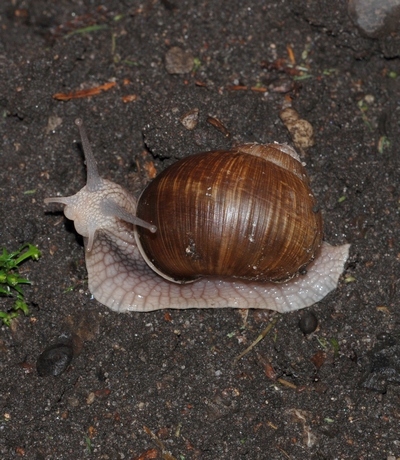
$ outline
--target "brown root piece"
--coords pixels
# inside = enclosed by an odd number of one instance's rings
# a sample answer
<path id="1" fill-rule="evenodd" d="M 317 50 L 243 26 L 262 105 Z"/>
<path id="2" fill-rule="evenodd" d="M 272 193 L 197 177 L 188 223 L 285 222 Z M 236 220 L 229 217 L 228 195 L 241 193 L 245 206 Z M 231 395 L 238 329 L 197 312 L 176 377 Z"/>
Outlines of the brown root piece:
<path id="1" fill-rule="evenodd" d="M 116 85 L 116 82 L 108 82 L 108 83 L 92 88 L 78 91 L 69 93 L 57 93 L 52 96 L 55 100 L 67 101 L 72 99 L 89 97 L 101 93 L 102 91 L 106 91 L 110 89 Z"/>

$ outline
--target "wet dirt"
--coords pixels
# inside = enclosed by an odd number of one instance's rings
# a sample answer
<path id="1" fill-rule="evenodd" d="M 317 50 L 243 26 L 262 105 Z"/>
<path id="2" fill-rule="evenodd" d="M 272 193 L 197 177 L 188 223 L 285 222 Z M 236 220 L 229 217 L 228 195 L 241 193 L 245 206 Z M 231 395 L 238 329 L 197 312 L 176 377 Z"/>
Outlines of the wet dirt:
<path id="1" fill-rule="evenodd" d="M 78 1 L 5 0 L 0 4 L 0 128 L 2 144 L 0 152 L 0 246 L 13 251 L 26 242 L 37 245 L 43 253 L 39 261 L 24 263 L 22 273 L 34 283 L 23 288 L 32 314 L 0 329 L 0 458 L 7 460 L 20 457 L 39 460 L 80 458 L 113 459 L 175 458 L 180 459 L 391 459 L 400 457 L 400 398 L 398 352 L 400 338 L 399 289 L 400 241 L 399 208 L 400 47 L 396 33 L 377 39 L 363 37 L 348 17 L 346 1 L 258 1 L 205 2 L 166 0 L 85 2 Z M 177 159 L 194 152 L 229 147 L 239 142 L 292 142 L 278 114 L 287 101 L 314 127 L 316 144 L 302 155 L 324 216 L 325 239 L 335 245 L 351 243 L 351 255 L 337 289 L 310 309 L 319 319 L 317 331 L 305 336 L 298 327 L 301 311 L 280 316 L 271 333 L 233 368 L 232 362 L 268 325 L 269 316 L 249 311 L 247 317 L 237 310 L 199 310 L 117 314 L 93 300 L 87 288 L 82 241 L 58 208 L 43 205 L 44 197 L 73 194 L 85 184 L 85 169 L 74 119 L 84 118 L 102 176 L 133 189 Z M 60 375 L 39 376 L 35 367 L 40 354 L 59 343 L 73 355 L 71 364 Z M 164 55 L 175 45 L 196 59 L 193 72 L 167 73 Z M 94 96 L 61 101 L 51 97 L 108 84 L 116 84 Z M 192 130 L 185 129 L 179 118 L 198 108 L 198 125 Z M 207 121 L 208 116 L 218 120 L 226 131 Z M 0 298 L 1 310 L 9 308 L 8 299 Z M 159 438 L 155 441 L 144 426 Z"/>

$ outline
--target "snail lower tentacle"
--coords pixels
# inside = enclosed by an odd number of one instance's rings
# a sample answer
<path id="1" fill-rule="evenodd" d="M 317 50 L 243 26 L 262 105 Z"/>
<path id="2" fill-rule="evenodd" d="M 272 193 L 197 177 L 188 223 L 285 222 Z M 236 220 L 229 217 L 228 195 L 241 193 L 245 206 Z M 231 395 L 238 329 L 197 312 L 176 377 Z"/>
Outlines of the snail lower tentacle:
<path id="1" fill-rule="evenodd" d="M 322 219 L 305 170 L 294 150 L 285 144 L 245 144 L 232 150 L 201 153 L 177 162 L 158 176 L 143 192 L 138 200 L 120 186 L 99 176 L 94 158 L 81 121 L 78 121 L 88 167 L 88 184 L 73 197 L 47 198 L 46 203 L 59 202 L 65 205 L 64 214 L 74 221 L 76 230 L 84 237 L 90 291 L 98 301 L 116 311 L 148 311 L 167 308 L 264 308 L 284 312 L 306 307 L 318 301 L 335 288 L 348 256 L 349 245 L 333 247 L 322 241 Z"/>

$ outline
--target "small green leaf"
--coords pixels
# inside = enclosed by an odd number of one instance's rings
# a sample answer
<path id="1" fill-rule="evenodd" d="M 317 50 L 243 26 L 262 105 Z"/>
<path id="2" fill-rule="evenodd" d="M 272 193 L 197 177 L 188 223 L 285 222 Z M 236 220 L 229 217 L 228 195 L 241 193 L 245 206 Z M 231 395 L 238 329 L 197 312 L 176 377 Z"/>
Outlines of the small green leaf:
<path id="1" fill-rule="evenodd" d="M 28 259 L 26 258 L 31 258 L 34 260 L 38 260 L 41 255 L 41 253 L 37 247 L 27 243 L 19 249 L 18 253 L 20 253 L 26 246 L 29 249 L 16 260 L 16 265 L 19 265 L 22 261 Z"/>
<path id="2" fill-rule="evenodd" d="M 345 283 L 349 283 L 357 281 L 355 277 L 348 275 L 350 276 L 346 276 L 344 280 Z"/>
<path id="3" fill-rule="evenodd" d="M 311 48 L 311 44 L 309 43 L 307 44 L 306 44 L 303 51 L 302 52 L 301 57 L 302 61 L 305 61 L 307 59 L 309 52 Z"/>
<path id="4" fill-rule="evenodd" d="M 26 303 L 20 299 L 16 299 L 15 303 L 13 308 L 15 311 L 22 310 L 23 312 L 26 316 L 30 314 L 29 309 Z"/>
<path id="5" fill-rule="evenodd" d="M 3 289 L 0 285 L 0 294 L 3 294 L 9 296 L 7 295 L 11 295 L 10 289 L 9 286 L 7 286 L 4 288 Z"/>
<path id="6" fill-rule="evenodd" d="M 385 136 L 381 136 L 378 142 L 378 151 L 379 153 L 383 153 L 386 148 L 390 147 L 391 143 L 391 141 Z"/>
<path id="7" fill-rule="evenodd" d="M 295 81 L 300 81 L 305 80 L 311 78 L 313 78 L 313 76 L 309 74 L 303 74 L 305 75 L 294 76 L 293 79 Z"/>
<path id="8" fill-rule="evenodd" d="M 12 273 L 8 275 L 7 276 L 7 283 L 12 287 L 14 287 L 18 284 L 19 280 L 19 276 L 16 274 Z"/>
<path id="9" fill-rule="evenodd" d="M 331 418 L 327 417 L 323 419 L 325 420 L 324 421 L 327 423 L 332 423 L 336 422 Z"/>
<path id="10" fill-rule="evenodd" d="M 18 265 L 29 258 L 36 260 L 40 257 L 41 253 L 36 246 L 27 243 L 14 252 L 9 253 L 5 248 L 2 247 L 0 259 L 0 295 L 13 296 L 15 299 L 14 305 L 12 306 L 11 311 L 0 311 L 0 319 L 5 325 L 10 326 L 11 324 L 11 320 L 19 315 L 21 310 L 26 316 L 29 314 L 29 310 L 28 306 L 24 300 L 24 295 L 21 285 L 26 284 L 31 284 L 30 280 L 21 277 L 18 273 Z"/>
<path id="11" fill-rule="evenodd" d="M 126 59 L 121 61 L 122 63 L 130 66 L 139 66 L 139 63 L 135 62 L 137 61 L 132 61 Z"/>
<path id="12" fill-rule="evenodd" d="M 78 29 L 67 34 L 66 34 L 64 38 L 68 38 L 76 34 L 85 34 L 98 31 L 107 29 L 109 28 L 108 25 L 102 24 L 104 25 L 94 25 Z"/>
<path id="13" fill-rule="evenodd" d="M 340 349 L 339 343 L 338 343 L 337 339 L 333 338 L 332 338 L 330 339 L 329 340 L 329 341 L 331 344 L 334 350 L 335 354 L 335 355 L 339 353 Z"/>
<path id="14" fill-rule="evenodd" d="M 192 71 L 193 72 L 195 73 L 201 66 L 201 60 L 198 58 L 194 58 L 193 61 L 194 65 Z"/>
<path id="15" fill-rule="evenodd" d="M 364 100 L 365 99 L 362 99 L 357 102 L 357 106 L 358 106 L 360 110 L 364 112 L 368 110 L 368 107 Z"/>
<path id="16" fill-rule="evenodd" d="M 85 439 L 87 451 L 90 453 L 92 452 L 92 448 L 91 441 L 90 437 L 86 436 Z"/>
<path id="17" fill-rule="evenodd" d="M 334 68 L 331 68 L 323 70 L 323 75 L 328 76 L 334 73 L 338 72 L 338 69 Z"/>
<path id="18" fill-rule="evenodd" d="M 20 315 L 16 312 L 6 313 L 8 312 L 1 312 L 0 310 L 0 317 L 5 325 L 9 327 L 11 326 L 11 320 L 19 316 Z"/>
<path id="19" fill-rule="evenodd" d="M 14 288 L 13 289 L 17 291 L 18 294 L 17 293 L 17 297 L 19 294 L 19 296 L 23 297 L 23 293 L 22 288 L 17 285 L 16 285 L 12 287 Z"/>

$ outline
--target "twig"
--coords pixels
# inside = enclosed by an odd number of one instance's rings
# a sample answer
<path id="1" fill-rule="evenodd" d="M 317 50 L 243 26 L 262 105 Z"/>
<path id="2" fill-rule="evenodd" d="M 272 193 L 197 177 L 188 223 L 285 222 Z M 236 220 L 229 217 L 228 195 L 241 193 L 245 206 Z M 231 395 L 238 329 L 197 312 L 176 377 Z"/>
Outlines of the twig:
<path id="1" fill-rule="evenodd" d="M 280 316 L 277 312 L 275 317 L 262 332 L 252 344 L 245 350 L 239 355 L 236 357 L 233 363 L 233 367 L 237 364 L 240 359 L 248 353 L 267 335 L 277 322 Z"/>

